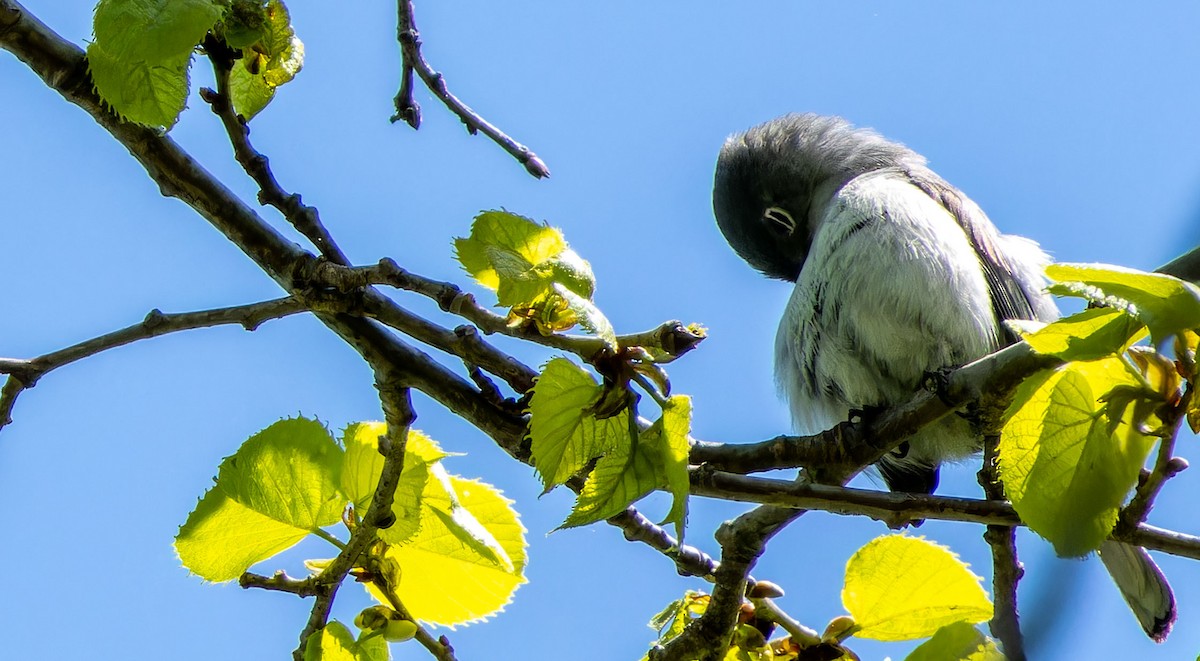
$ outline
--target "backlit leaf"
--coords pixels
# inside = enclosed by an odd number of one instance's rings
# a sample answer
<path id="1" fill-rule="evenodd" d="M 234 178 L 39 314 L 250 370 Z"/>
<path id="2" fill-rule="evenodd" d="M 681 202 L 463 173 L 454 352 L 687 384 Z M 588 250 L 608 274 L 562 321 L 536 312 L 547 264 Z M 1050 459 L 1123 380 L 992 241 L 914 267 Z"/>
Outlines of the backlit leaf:
<path id="1" fill-rule="evenodd" d="M 1118 510 L 1135 483 L 1154 441 L 1136 431 L 1129 422 L 1136 410 L 1130 406 L 1121 421 L 1108 421 L 1101 397 L 1119 387 L 1139 387 L 1118 357 L 1083 363 L 1073 363 L 1022 384 L 1010 409 L 999 446 L 999 472 L 1007 493 L 1021 518 L 1033 530 L 1050 541 L 1060 556 L 1082 556 L 1098 548 L 1115 526 Z"/>
<path id="2" fill-rule="evenodd" d="M 589 411 L 602 395 L 603 390 L 589 374 L 565 358 L 555 358 L 549 362 L 535 384 L 530 405 L 531 419 L 530 423 L 531 449 L 535 466 L 547 490 L 564 482 L 579 471 L 592 460 L 618 449 L 629 447 L 628 410 L 600 421 Z"/>
<path id="3" fill-rule="evenodd" d="M 990 619 L 993 611 L 991 602 L 980 584 L 981 579 L 970 572 L 969 567 L 946 548 L 920 538 L 891 534 L 873 540 L 856 552 L 848 562 L 842 595 L 843 605 L 860 627 L 855 636 L 886 641 L 905 640 L 930 636 L 944 626 L 957 622 L 977 623 Z"/>
<path id="4" fill-rule="evenodd" d="M 1155 345 L 1159 345 L 1171 336 L 1181 331 L 1200 327 L 1200 287 L 1168 275 L 1144 272 L 1117 266 L 1098 264 L 1053 264 L 1046 268 L 1047 276 L 1066 286 L 1053 291 L 1066 292 L 1106 304 L 1112 304 L 1114 298 L 1133 305 L 1128 311 L 1148 327 Z"/>
<path id="5" fill-rule="evenodd" d="M 424 521 L 418 534 L 404 544 L 389 546 L 386 556 L 397 561 L 404 570 L 396 593 L 417 620 L 440 625 L 453 626 L 483 619 L 503 609 L 518 586 L 526 582 L 523 573 L 526 562 L 525 531 L 511 505 L 494 487 L 475 481 L 452 476 L 451 483 L 459 501 L 499 544 L 510 563 L 510 570 L 479 552 L 477 546 L 465 543 L 459 534 L 444 525 L 444 518 L 425 507 Z M 370 585 L 373 595 L 384 604 L 388 602 Z"/>

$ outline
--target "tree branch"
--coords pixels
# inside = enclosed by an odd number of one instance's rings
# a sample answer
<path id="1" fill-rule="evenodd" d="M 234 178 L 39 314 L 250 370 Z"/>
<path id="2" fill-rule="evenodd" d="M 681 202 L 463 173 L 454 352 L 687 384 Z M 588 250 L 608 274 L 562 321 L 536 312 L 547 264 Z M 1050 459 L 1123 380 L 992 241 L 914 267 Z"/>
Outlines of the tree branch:
<path id="1" fill-rule="evenodd" d="M 398 14 L 397 37 L 402 51 L 402 83 L 395 100 L 396 113 L 392 118 L 393 122 L 404 120 L 415 129 L 420 125 L 420 107 L 412 100 L 412 72 L 416 72 L 429 90 L 452 112 L 457 115 L 472 135 L 481 132 L 515 158 L 532 175 L 537 178 L 550 177 L 550 172 L 542 160 L 531 150 L 517 142 L 479 115 L 449 91 L 442 74 L 434 70 L 422 56 L 420 36 L 415 24 L 412 0 L 397 0 Z"/>
<path id="2" fill-rule="evenodd" d="M 0 430 L 11 421 L 11 413 L 17 397 L 23 390 L 34 387 L 39 379 L 50 371 L 104 351 L 142 340 L 180 331 L 238 323 L 250 332 L 266 321 L 306 311 L 306 305 L 292 296 L 263 302 L 202 311 L 166 314 L 154 308 L 140 323 L 28 360 L 0 358 L 0 372 L 10 375 L 0 393 Z"/>
<path id="3" fill-rule="evenodd" d="M 823 474 L 821 483 L 830 483 L 843 476 L 847 479 L 899 445 L 907 437 L 972 401 L 991 402 L 993 407 L 1004 405 L 1008 393 L 1025 378 L 1041 370 L 1059 366 L 1062 361 L 1056 358 L 1035 353 L 1027 344 L 1018 343 L 952 371 L 944 389 L 937 393 L 921 390 L 906 402 L 859 421 L 842 423 L 827 431 L 809 436 L 780 436 L 759 443 L 737 444 L 693 443 L 689 462 L 725 471 L 743 473 L 783 468 L 807 467 L 819 468 Z"/>
<path id="4" fill-rule="evenodd" d="M 1016 526 L 989 524 L 983 536 L 991 549 L 993 560 L 993 590 L 994 614 L 989 626 L 992 633 L 1001 643 L 1006 658 L 1010 661 L 1024 661 L 1026 657 L 1017 606 L 1017 586 L 1025 571 L 1016 554 Z M 985 438 L 983 464 L 977 476 L 988 501 L 1005 501 L 1005 494 L 997 470 L 997 451 L 998 435 L 989 435 Z"/>
<path id="5" fill-rule="evenodd" d="M 349 261 L 322 223 L 317 208 L 303 204 L 300 194 L 289 194 L 281 187 L 270 168 L 269 159 L 251 145 L 249 138 L 250 128 L 246 120 L 234 111 L 230 93 L 230 70 L 233 64 L 226 46 L 210 35 L 204 44 L 213 66 L 217 87 L 216 93 L 206 88 L 201 89 L 200 96 L 220 119 L 234 150 L 235 159 L 259 187 L 258 200 L 260 204 L 273 206 L 282 213 L 288 222 L 314 245 L 327 260 L 342 265 L 349 265 Z"/>
<path id="6" fill-rule="evenodd" d="M 866 516 L 895 528 L 923 519 L 968 522 L 987 525 L 1024 526 L 1009 502 L 1000 501 L 878 491 L 818 484 L 802 484 L 794 481 L 741 475 L 716 471 L 701 467 L 691 469 L 691 494 L 699 496 L 805 510 L 820 510 L 840 515 Z M 1110 535 L 1111 539 L 1182 557 L 1200 560 L 1200 537 L 1163 529 L 1143 523 L 1127 531 L 1119 527 Z"/>

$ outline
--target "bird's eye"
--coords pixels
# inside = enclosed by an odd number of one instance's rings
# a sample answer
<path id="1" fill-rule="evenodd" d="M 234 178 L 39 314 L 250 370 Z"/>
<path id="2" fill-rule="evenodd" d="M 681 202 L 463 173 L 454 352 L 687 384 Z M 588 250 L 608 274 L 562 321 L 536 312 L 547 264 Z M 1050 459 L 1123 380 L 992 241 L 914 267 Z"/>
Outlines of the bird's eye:
<path id="1" fill-rule="evenodd" d="M 771 207 L 765 210 L 762 217 L 766 221 L 768 228 L 777 233 L 783 235 L 790 235 L 796 230 L 796 223 L 793 217 L 785 210 L 779 207 Z"/>

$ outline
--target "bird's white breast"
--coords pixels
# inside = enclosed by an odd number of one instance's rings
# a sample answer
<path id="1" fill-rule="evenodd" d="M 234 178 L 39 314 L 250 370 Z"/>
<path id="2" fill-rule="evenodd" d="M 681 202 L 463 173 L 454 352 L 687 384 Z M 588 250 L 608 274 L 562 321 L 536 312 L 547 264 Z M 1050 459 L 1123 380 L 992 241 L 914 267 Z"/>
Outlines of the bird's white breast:
<path id="1" fill-rule="evenodd" d="M 810 250 L 778 330 L 776 345 L 776 376 L 802 432 L 814 433 L 846 419 L 849 409 L 893 404 L 912 395 L 927 372 L 949 366 L 958 366 L 998 348 L 998 331 L 985 278 L 976 252 L 952 215 L 898 172 L 883 169 L 854 178 L 834 196 L 821 217 Z M 963 439 L 964 449 L 950 454 L 965 456 L 975 440 Z"/>

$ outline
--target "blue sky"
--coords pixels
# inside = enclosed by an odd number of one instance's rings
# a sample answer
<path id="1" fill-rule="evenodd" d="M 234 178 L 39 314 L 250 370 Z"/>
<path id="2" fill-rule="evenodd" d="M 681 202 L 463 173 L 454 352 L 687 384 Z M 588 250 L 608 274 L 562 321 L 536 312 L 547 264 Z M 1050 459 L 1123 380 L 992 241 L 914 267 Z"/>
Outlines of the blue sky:
<path id="1" fill-rule="evenodd" d="M 315 206 L 353 260 L 367 264 L 387 255 L 419 274 L 464 282 L 449 244 L 479 210 L 503 207 L 559 226 L 598 275 L 597 301 L 620 331 L 638 331 L 674 318 L 706 324 L 710 340 L 670 369 L 675 389 L 695 397 L 694 434 L 706 440 L 755 441 L 787 431 L 789 422 L 771 381 L 771 340 L 789 289 L 755 275 L 727 248 L 711 217 L 712 166 L 724 136 L 790 110 L 836 113 L 910 145 L 983 207 L 1002 230 L 1033 237 L 1061 261 L 1100 261 L 1150 269 L 1200 242 L 1200 89 L 1195 85 L 1200 9 L 1183 4 L 886 2 L 500 3 L 465 1 L 417 6 L 426 55 L 467 103 L 543 157 L 554 176 L 539 182 L 483 137 L 471 137 L 432 97 L 419 93 L 426 120 L 419 132 L 387 122 L 400 68 L 391 3 L 292 3 L 293 18 L 308 53 L 304 71 L 253 124 L 254 144 L 270 156 L 280 182 Z M 18 401 L 14 424 L 0 432 L 0 517 L 8 527 L 0 558 L 6 571 L 5 646 L 11 658 L 281 658 L 293 648 L 309 604 L 287 596 L 203 584 L 178 566 L 171 539 L 224 458 L 247 436 L 285 415 L 316 415 L 333 427 L 380 416 L 369 372 L 355 354 L 311 318 L 269 323 L 253 334 L 227 328 L 182 333 L 103 354 L 50 375 Z M 183 203 L 163 198 L 138 165 L 82 111 L 64 102 L 9 54 L 0 52 L 2 151 L 0 356 L 29 357 L 136 322 L 150 309 L 182 312 L 277 297 L 277 287 Z M 418 426 L 463 457 L 448 461 L 451 471 L 492 482 L 517 501 L 531 539 L 529 579 L 506 612 L 489 623 L 447 632 L 461 658 L 637 659 L 654 636 L 644 623 L 664 605 L 701 581 L 678 578 L 669 562 L 605 525 L 550 534 L 570 510 L 568 493 L 541 496 L 531 469 L 513 463 L 481 434 L 420 397 Z M 1200 564 L 1168 557 L 1160 559 L 1180 598 L 1180 622 L 1166 645 L 1154 645 L 1141 634 L 1097 561 L 1057 561 L 1045 542 L 1023 533 L 1019 550 L 1029 572 L 1019 595 L 1035 658 L 1193 658 L 1200 649 Z M 754 573 L 785 586 L 784 609 L 817 629 L 841 611 L 838 594 L 845 558 L 886 528 L 874 522 L 810 513 L 778 536 Z M 172 136 L 249 201 L 255 192 L 233 162 L 216 120 L 196 96 Z M 1150 522 L 1194 532 L 1198 476 L 1186 471 L 1169 485 Z M 35 14 L 78 45 L 90 36 L 91 1 L 25 0 Z M 991 565 L 980 527 L 929 522 L 917 532 L 952 548 L 985 575 Z M 695 499 L 689 541 L 714 552 L 711 529 L 742 506 Z M 977 495 L 973 467 L 944 470 L 944 493 Z M 260 569 L 300 571 L 300 559 L 330 554 L 316 542 Z M 902 658 L 906 645 L 856 645 L 863 659 Z M 350 588 L 334 613 L 346 622 L 367 602 Z M 456 324 L 425 302 L 401 295 L 399 300 L 446 324 Z M 553 354 L 504 344 L 534 366 Z M 428 658 L 414 645 L 394 648 L 396 659 Z M 651 517 L 665 514 L 666 501 L 654 498 L 645 506 Z M 197 66 L 193 85 L 209 84 L 209 73 Z"/>

